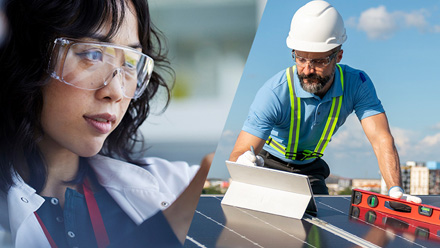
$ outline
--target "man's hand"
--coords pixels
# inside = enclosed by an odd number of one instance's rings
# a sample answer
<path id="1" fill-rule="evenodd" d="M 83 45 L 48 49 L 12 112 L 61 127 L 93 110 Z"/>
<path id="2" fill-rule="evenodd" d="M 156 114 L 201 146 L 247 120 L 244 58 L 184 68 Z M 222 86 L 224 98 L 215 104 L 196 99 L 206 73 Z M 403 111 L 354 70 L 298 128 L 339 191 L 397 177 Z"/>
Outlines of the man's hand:
<path id="1" fill-rule="evenodd" d="M 249 151 L 250 147 L 254 147 L 254 154 L 259 154 L 263 147 L 266 141 L 262 139 L 255 136 L 244 131 L 241 131 L 234 146 L 233 150 L 230 155 L 229 160 L 230 161 L 236 162 L 239 156 L 243 155 L 246 151 Z"/>
<path id="2" fill-rule="evenodd" d="M 392 198 L 400 199 L 405 200 L 409 202 L 420 203 L 422 202 L 421 198 L 407 194 L 404 194 L 404 190 L 400 187 L 398 186 L 394 186 L 390 188 L 389 192 L 389 196 Z"/>
<path id="3" fill-rule="evenodd" d="M 240 164 L 242 164 L 252 166 L 262 166 L 264 165 L 264 161 L 262 157 L 258 155 L 253 154 L 251 151 L 247 151 L 240 156 L 239 156 L 236 162 Z"/>

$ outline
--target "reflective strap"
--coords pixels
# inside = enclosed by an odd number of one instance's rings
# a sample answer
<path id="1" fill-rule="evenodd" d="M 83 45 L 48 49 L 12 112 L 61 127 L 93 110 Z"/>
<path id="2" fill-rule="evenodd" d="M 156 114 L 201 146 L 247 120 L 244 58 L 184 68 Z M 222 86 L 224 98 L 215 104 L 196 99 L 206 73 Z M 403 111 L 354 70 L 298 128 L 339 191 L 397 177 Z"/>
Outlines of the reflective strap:
<path id="1" fill-rule="evenodd" d="M 319 153 L 323 154 L 325 149 L 329 142 L 333 134 L 339 115 L 342 104 L 342 101 L 343 95 L 342 95 L 338 97 L 334 97 L 332 100 L 332 105 L 327 122 L 322 135 L 314 151 L 317 153 Z M 343 77 L 342 68 L 337 63 L 337 66 L 340 72 L 341 81 L 342 89 L 343 91 L 344 86 L 343 82 Z"/>
<path id="2" fill-rule="evenodd" d="M 296 154 L 298 147 L 299 136 L 301 116 L 301 103 L 300 98 L 296 97 L 295 89 L 293 82 L 294 82 L 293 78 L 294 74 L 293 73 L 296 66 L 293 66 L 286 69 L 286 76 L 287 76 L 291 106 L 291 120 L 289 134 L 289 140 L 287 150 L 285 148 L 285 155 L 287 159 L 296 160 Z M 293 143 L 293 148 L 291 147 Z"/>
<path id="3" fill-rule="evenodd" d="M 332 104 L 328 118 L 322 135 L 313 153 L 307 150 L 298 152 L 298 145 L 301 116 L 301 111 L 300 98 L 296 97 L 293 80 L 294 72 L 296 66 L 293 66 L 286 69 L 286 75 L 288 82 L 291 107 L 291 118 L 289 134 L 289 141 L 287 149 L 281 144 L 270 137 L 266 142 L 269 145 L 279 152 L 285 154 L 285 158 L 295 160 L 297 157 L 301 160 L 316 158 L 322 156 L 334 132 L 342 104 L 343 95 L 332 98 Z M 344 81 L 342 69 L 337 63 L 340 75 L 342 90 L 344 89 Z"/>
<path id="4" fill-rule="evenodd" d="M 287 151 L 284 150 L 286 150 L 284 146 L 279 143 L 271 138 L 270 136 L 266 142 L 266 144 L 270 145 L 272 147 L 279 152 L 283 154 Z"/>

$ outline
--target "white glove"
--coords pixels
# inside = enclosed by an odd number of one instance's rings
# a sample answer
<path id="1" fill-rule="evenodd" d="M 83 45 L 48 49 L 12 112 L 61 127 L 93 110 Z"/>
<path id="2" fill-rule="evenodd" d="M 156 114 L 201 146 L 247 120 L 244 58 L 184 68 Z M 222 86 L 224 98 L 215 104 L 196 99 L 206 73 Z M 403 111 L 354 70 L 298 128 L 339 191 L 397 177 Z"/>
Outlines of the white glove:
<path id="1" fill-rule="evenodd" d="M 421 198 L 407 194 L 404 194 L 404 190 L 400 187 L 398 186 L 394 186 L 390 188 L 389 193 L 388 193 L 391 198 L 394 198 L 408 201 L 409 202 L 420 203 L 422 202 Z"/>
<path id="2" fill-rule="evenodd" d="M 242 164 L 252 166 L 262 166 L 264 165 L 264 161 L 262 157 L 258 155 L 253 154 L 251 151 L 247 151 L 240 156 L 239 156 L 236 162 L 240 164 Z"/>

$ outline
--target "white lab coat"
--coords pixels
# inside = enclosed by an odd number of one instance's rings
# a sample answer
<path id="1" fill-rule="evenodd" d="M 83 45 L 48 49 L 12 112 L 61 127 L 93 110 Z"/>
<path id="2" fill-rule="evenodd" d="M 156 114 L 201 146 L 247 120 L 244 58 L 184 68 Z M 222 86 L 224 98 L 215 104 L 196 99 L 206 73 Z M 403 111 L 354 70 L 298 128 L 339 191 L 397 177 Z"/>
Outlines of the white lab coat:
<path id="1" fill-rule="evenodd" d="M 158 158 L 145 158 L 145 162 L 150 166 L 141 167 L 99 155 L 88 159 L 90 165 L 94 170 L 99 182 L 134 222 L 139 225 L 158 211 L 167 208 L 187 186 L 200 166 L 189 166 L 184 162 L 171 162 Z M 35 193 L 35 191 L 18 176 L 14 178 L 15 184 L 9 191 L 7 195 L 0 193 L 0 247 L 15 247 L 19 248 L 40 247 L 51 247 L 41 227 L 33 213 L 43 204 L 44 198 Z"/>

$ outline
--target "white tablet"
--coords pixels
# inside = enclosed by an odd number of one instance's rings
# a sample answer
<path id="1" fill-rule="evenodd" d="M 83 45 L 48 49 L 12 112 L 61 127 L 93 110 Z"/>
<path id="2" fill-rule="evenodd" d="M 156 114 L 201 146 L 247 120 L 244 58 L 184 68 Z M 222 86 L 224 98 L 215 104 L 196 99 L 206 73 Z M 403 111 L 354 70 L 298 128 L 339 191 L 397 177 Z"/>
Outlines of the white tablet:
<path id="1" fill-rule="evenodd" d="M 262 167 L 244 165 L 229 161 L 225 162 L 231 177 L 231 184 L 222 201 L 222 204 L 231 205 L 274 214 L 301 219 L 306 209 L 312 213 L 316 213 L 317 209 L 309 181 L 308 176 Z"/>

